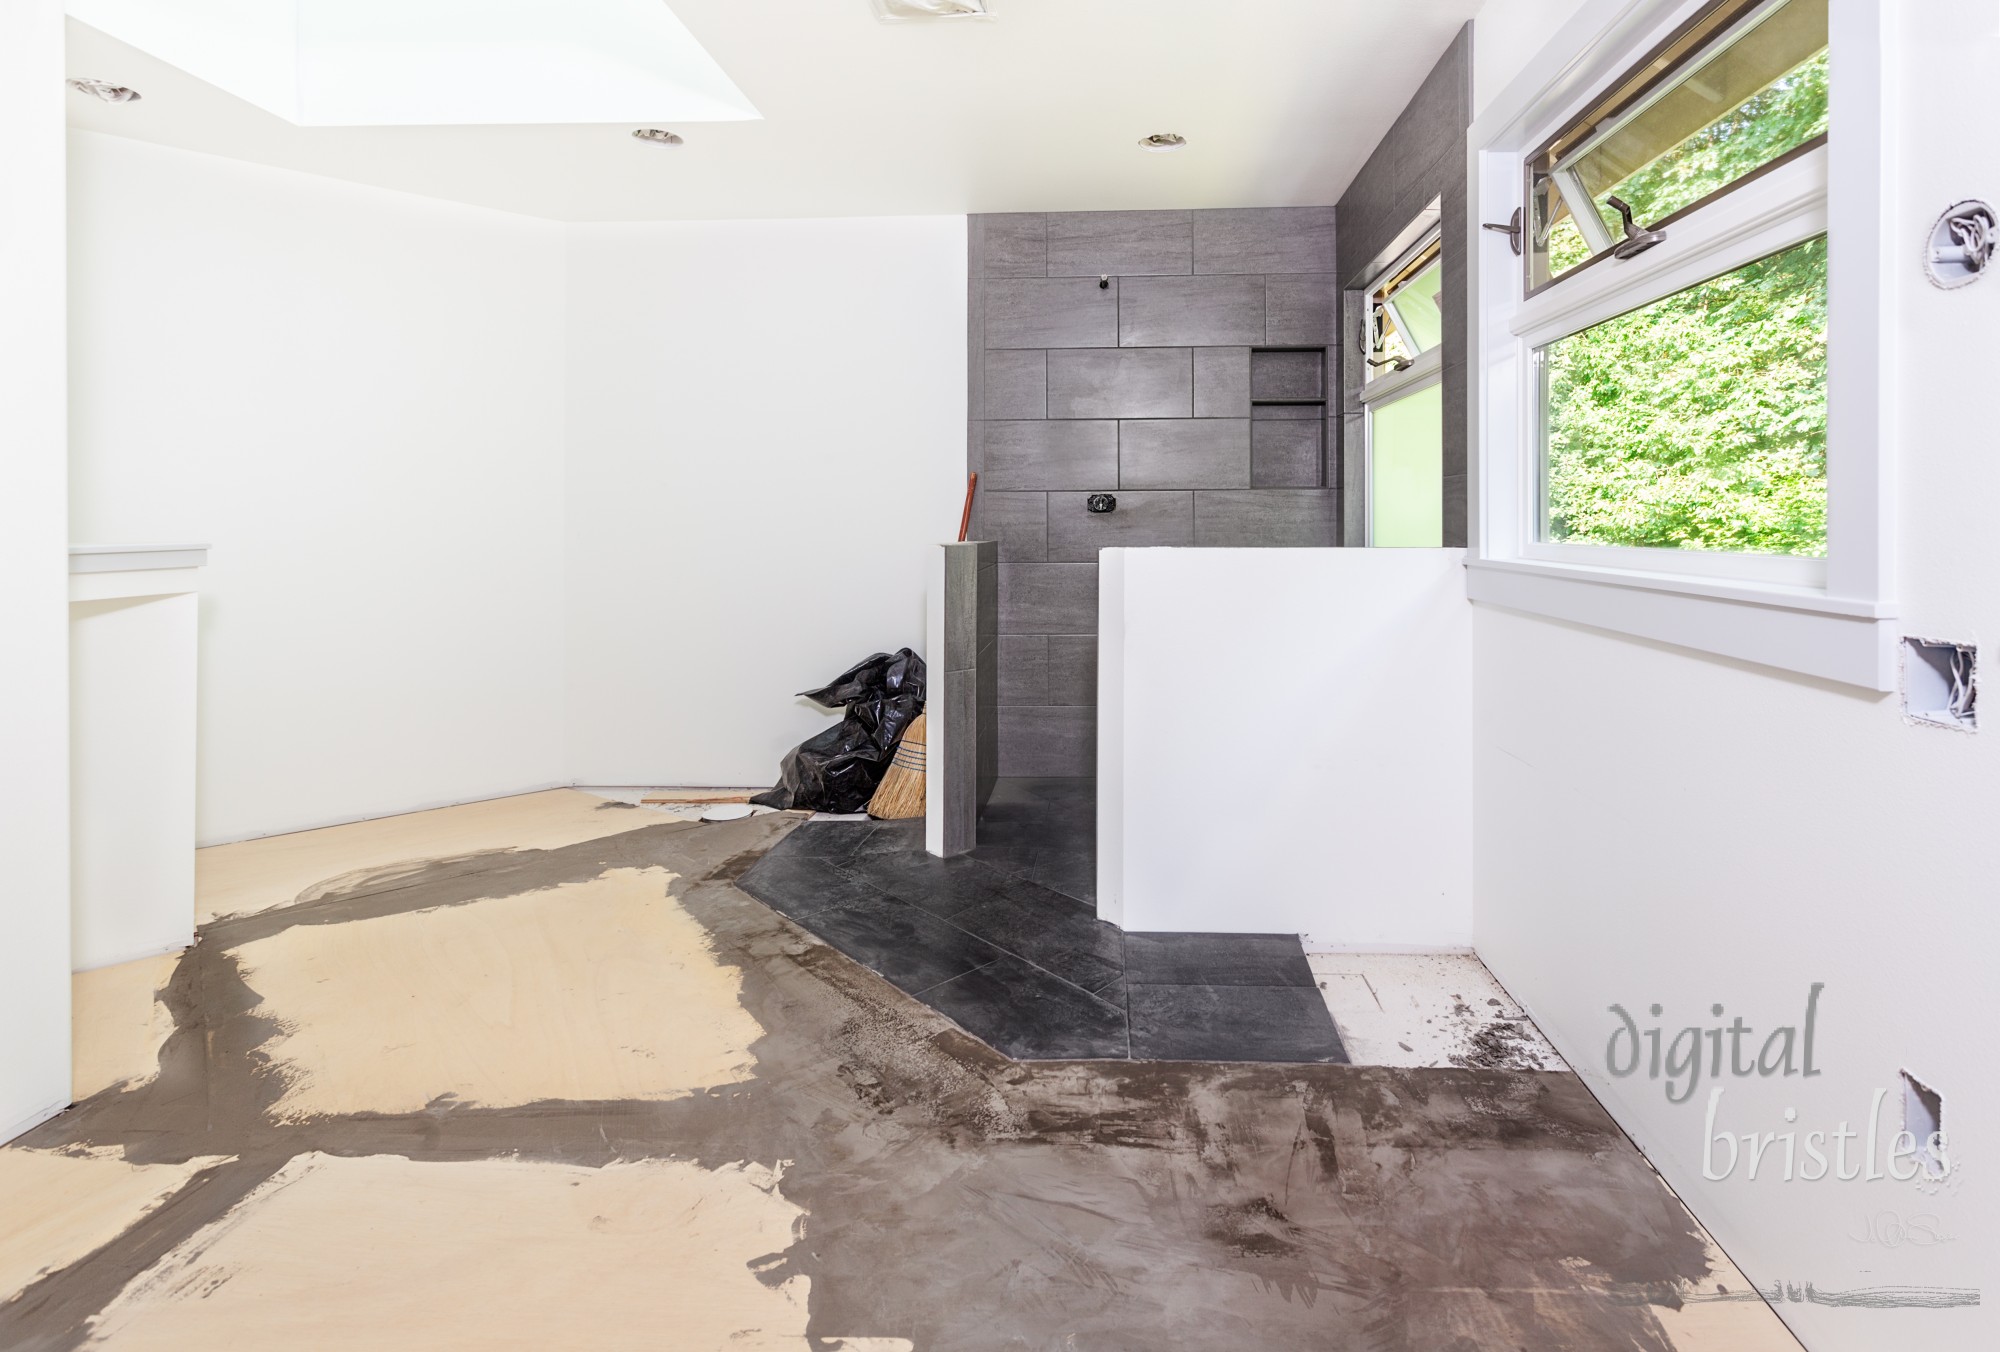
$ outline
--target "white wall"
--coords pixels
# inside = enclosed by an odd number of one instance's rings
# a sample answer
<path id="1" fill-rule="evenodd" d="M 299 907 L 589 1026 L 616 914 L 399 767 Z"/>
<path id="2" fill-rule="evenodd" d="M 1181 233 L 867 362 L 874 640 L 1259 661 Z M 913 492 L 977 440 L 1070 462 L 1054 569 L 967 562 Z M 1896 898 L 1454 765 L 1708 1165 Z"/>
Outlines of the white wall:
<path id="1" fill-rule="evenodd" d="M 2000 938 L 2000 726 L 1969 735 L 1904 725 L 1895 699 L 1481 607 L 1476 617 L 1477 948 L 1755 1283 L 1811 1283 L 1821 1292 L 1885 1286 L 1990 1287 L 1997 1265 L 1992 1147 L 2000 1126 L 1991 1008 Z M 1953 0 L 1928 7 L 1891 5 L 1902 22 L 1891 140 L 1901 161 L 1885 187 L 1894 211 L 1899 366 L 1883 373 L 1897 399 L 1903 632 L 1993 645 L 2000 641 L 2000 559 L 1992 513 L 2000 497 L 2000 389 L 1992 375 L 2000 340 L 2000 280 L 1945 294 L 1918 279 L 1919 245 L 1939 209 L 1965 195 L 2000 200 L 2000 152 L 1991 138 L 1935 135 L 1938 90 L 1991 88 L 2000 76 L 2000 18 L 1990 0 Z M 1725 1078 L 1719 1125 L 1738 1134 L 1865 1127 L 1874 1090 L 1895 1087 L 1905 1067 L 1941 1092 L 1960 1170 L 1942 1189 L 1885 1181 L 1702 1177 L 1707 1084 L 1684 1106 L 1666 1102 L 1661 1082 L 1606 1073 L 1613 1003 L 1672 1031 L 1741 1017 L 1758 1030 L 1799 1023 L 1811 985 L 1820 983 L 1816 1078 Z M 1874 1311 L 1786 1301 L 1779 1309 L 1814 1352 L 1983 1349 L 2000 1345 L 1988 1291 L 1982 1309 Z M 1898 1106 L 1880 1114 L 1884 1136 L 1902 1127 Z"/>
<path id="2" fill-rule="evenodd" d="M 1473 96 L 1472 114 L 1475 120 L 1516 77 L 1556 30 L 1580 9 L 1586 0 L 1487 0 L 1474 17 Z"/>
<path id="3" fill-rule="evenodd" d="M 118 138 L 78 132 L 71 135 L 72 519 L 75 543 L 196 542 L 214 546 L 202 582 L 199 835 L 207 843 L 566 783 L 561 720 L 563 259 L 558 225 Z"/>
<path id="4" fill-rule="evenodd" d="M 69 1102 L 68 728 L 67 713 L 68 618 L 64 456 L 63 133 L 64 18 L 59 0 L 12 0 L 0 8 L 0 179 L 6 198 L 0 213 L 0 502 L 0 760 L 0 858 L 6 859 L 6 881 L 0 892 L 0 1029 L 0 1140 L 6 1140 Z"/>
<path id="5" fill-rule="evenodd" d="M 73 579 L 78 584 L 111 584 L 74 597 L 71 608 L 71 960 L 74 971 L 86 971 L 185 948 L 194 939 L 197 794 L 198 568 L 172 568 L 133 573 L 96 573 Z"/>
<path id="6" fill-rule="evenodd" d="M 1100 557 L 1099 914 L 1129 930 L 1303 933 L 1310 947 L 1325 949 L 1461 949 L 1471 947 L 1471 607 L 1465 599 L 1462 549 L 1124 549 Z"/>
<path id="7" fill-rule="evenodd" d="M 569 233 L 568 616 L 570 771 L 582 783 L 748 785 L 774 783 L 781 754 L 834 717 L 794 698 L 875 651 L 925 647 L 925 547 L 955 537 L 964 490 L 966 241 L 962 216 L 577 226 Z"/>

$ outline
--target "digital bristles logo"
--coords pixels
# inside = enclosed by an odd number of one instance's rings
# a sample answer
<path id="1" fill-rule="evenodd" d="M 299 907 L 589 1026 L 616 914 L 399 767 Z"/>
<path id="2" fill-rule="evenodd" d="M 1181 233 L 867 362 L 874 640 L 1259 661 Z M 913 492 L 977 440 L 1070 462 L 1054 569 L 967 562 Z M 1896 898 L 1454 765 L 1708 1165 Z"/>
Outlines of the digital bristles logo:
<path id="1" fill-rule="evenodd" d="M 1954 1169 L 1937 1099 L 1906 1075 L 1904 1128 L 1886 1136 L 1881 1127 L 1882 1107 L 1894 1090 L 1875 1089 L 1863 1131 L 1853 1129 L 1845 1118 L 1832 1130 L 1733 1132 L 1717 1130 L 1728 1078 L 1817 1078 L 1822 1072 L 1815 1062 L 1816 1023 L 1824 983 L 1811 985 L 1799 1023 L 1774 1026 L 1762 1036 L 1739 1015 L 1724 1025 L 1725 1006 L 1713 1003 L 1708 1011 L 1717 1024 L 1682 1026 L 1669 1038 L 1659 1023 L 1643 1028 L 1621 1004 L 1607 1007 L 1617 1021 L 1606 1044 L 1606 1070 L 1620 1080 L 1644 1071 L 1647 1079 L 1662 1082 L 1666 1100 L 1677 1105 L 1692 1101 L 1704 1079 L 1710 1082 L 1704 1124 L 1703 1177 L 1720 1182 L 1738 1174 L 1754 1181 L 1761 1173 L 1779 1169 L 1783 1180 L 1817 1181 L 1831 1175 L 1840 1181 L 1943 1181 Z M 1656 1021 L 1665 1013 L 1662 1004 L 1651 1004 L 1649 1014 Z M 1797 1123 L 1797 1108 L 1785 1108 L 1785 1123 Z"/>

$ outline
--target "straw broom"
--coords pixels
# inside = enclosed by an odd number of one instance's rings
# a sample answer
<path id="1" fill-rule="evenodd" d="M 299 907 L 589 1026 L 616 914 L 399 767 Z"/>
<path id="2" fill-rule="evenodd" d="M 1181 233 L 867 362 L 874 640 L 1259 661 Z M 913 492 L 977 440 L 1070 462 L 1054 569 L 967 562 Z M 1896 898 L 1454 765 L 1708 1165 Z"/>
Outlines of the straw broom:
<path id="1" fill-rule="evenodd" d="M 869 816 L 887 821 L 925 816 L 926 794 L 926 715 L 921 714 L 908 726 L 893 753 L 890 766 L 866 809 Z"/>

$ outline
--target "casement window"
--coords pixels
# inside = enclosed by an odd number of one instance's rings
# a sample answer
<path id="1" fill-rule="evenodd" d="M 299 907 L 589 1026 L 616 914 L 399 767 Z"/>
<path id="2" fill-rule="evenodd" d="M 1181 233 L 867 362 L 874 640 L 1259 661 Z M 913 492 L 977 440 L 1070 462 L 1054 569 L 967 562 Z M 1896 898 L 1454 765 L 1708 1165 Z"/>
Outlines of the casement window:
<path id="1" fill-rule="evenodd" d="M 1443 541 L 1442 244 L 1439 228 L 1418 223 L 1419 237 L 1366 287 L 1367 327 L 1362 391 L 1367 461 L 1366 544 L 1377 547 L 1438 547 Z"/>
<path id="2" fill-rule="evenodd" d="M 1877 327 L 1887 284 L 1881 260 L 1880 87 L 1884 0 L 1593 0 L 1471 130 L 1474 434 L 1477 448 L 1471 594 L 1483 600 L 1877 688 L 1890 682 L 1890 584 Z"/>

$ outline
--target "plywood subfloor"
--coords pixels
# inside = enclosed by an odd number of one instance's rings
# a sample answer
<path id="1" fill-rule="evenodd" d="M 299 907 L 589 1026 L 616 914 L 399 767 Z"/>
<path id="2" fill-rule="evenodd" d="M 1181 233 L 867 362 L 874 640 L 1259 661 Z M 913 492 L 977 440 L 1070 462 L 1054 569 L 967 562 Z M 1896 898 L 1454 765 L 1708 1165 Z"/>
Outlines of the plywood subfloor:
<path id="1" fill-rule="evenodd" d="M 130 1229 L 203 1169 L 220 1160 L 197 1157 L 171 1164 L 138 1165 L 127 1161 L 120 1150 L 42 1150 L 14 1147 L 0 1149 L 0 1302 L 8 1302 L 44 1274 L 64 1269 Z"/>
<path id="2" fill-rule="evenodd" d="M 750 1077 L 750 1046 L 764 1031 L 740 1005 L 738 973 L 709 955 L 706 934 L 669 894 L 674 874 L 657 869 L 613 869 L 599 877 L 461 906 L 405 912 L 330 925 L 288 928 L 235 950 L 243 980 L 261 997 L 255 1011 L 281 1027 L 263 1051 L 287 1085 L 274 1110 L 283 1117 L 410 1112 L 442 1100 L 495 1108 L 551 1100 L 647 1100 L 671 1098 Z"/>
<path id="3" fill-rule="evenodd" d="M 172 1015 L 157 995 L 169 984 L 182 954 L 174 952 L 72 975 L 72 1094 L 80 1100 L 115 1086 L 133 1087 L 147 1082 L 156 1073 L 158 1055 L 173 1027 Z"/>
<path id="4" fill-rule="evenodd" d="M 656 823 L 657 817 L 638 807 L 612 805 L 595 795 L 571 789 L 557 789 L 205 848 L 197 852 L 196 922 L 267 910 L 354 888 L 360 881 L 391 882 L 400 870 L 488 852 L 546 850 L 613 835 Z"/>
<path id="5" fill-rule="evenodd" d="M 1572 1074 L 1514 1069 L 1008 1060 L 747 896 L 734 881 L 798 820 L 785 814 L 710 825 L 617 812 L 632 828 L 510 849 L 454 808 L 431 837 L 411 818 L 349 855 L 319 844 L 237 888 L 238 914 L 206 924 L 160 995 L 173 1023 L 152 1079 L 99 1093 L 0 1153 L 0 1216 L 19 1293 L 0 1302 L 0 1345 L 12 1352 L 240 1347 L 570 1347 L 933 1349 L 1367 1347 L 1373 1352 L 1522 1347 L 1629 1352 L 1787 1352 L 1797 1346 L 1762 1301 L 1716 1298 L 1744 1282 Z"/>
<path id="6" fill-rule="evenodd" d="M 128 1286 L 92 1323 L 88 1345 L 130 1352 L 212 1352 L 219 1348 L 409 1348 L 544 1352 L 548 1349 L 805 1348 L 809 1281 L 798 1276 L 767 1285 L 743 1259 L 788 1248 L 803 1212 L 778 1194 L 776 1173 L 756 1163 L 712 1169 L 670 1160 L 619 1162 L 598 1168 L 509 1160 L 419 1163 L 393 1155 L 345 1158 L 311 1152 L 295 1157 L 226 1216 L 189 1237 Z"/>

